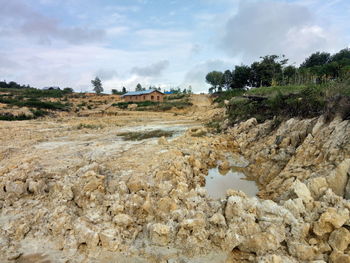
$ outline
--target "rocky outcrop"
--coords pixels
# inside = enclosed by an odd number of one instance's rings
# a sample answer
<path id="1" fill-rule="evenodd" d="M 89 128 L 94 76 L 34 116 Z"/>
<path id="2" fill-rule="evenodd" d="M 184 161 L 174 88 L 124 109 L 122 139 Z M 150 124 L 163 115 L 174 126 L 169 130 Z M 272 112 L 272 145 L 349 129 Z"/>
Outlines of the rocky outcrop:
<path id="1" fill-rule="evenodd" d="M 101 262 L 108 256 L 110 261 L 118 255 L 142 257 L 150 262 L 191 262 L 191 258 L 216 253 L 218 262 L 237 258 L 237 262 L 348 262 L 350 258 L 350 211 L 349 195 L 350 123 L 337 118 L 328 124 L 321 117 L 307 120 L 292 119 L 276 127 L 274 120 L 259 124 L 254 118 L 228 130 L 227 134 L 210 135 L 206 129 L 190 130 L 183 136 L 150 144 L 147 149 L 139 148 L 125 157 L 105 156 L 97 161 L 93 158 L 66 169 L 49 166 L 40 169 L 41 162 L 29 158 L 14 166 L 1 163 L 0 191 L 1 223 L 0 240 L 3 245 L 0 250 L 4 262 L 25 259 L 31 247 L 25 244 L 37 244 L 35 252 L 61 256 L 51 259 L 60 263 L 73 259 L 80 262 Z M 204 187 L 208 170 L 216 165 L 223 171 L 237 165 L 260 184 L 259 197 L 247 197 L 243 192 L 231 190 L 220 200 L 211 199 Z M 137 158 L 137 165 L 129 163 L 131 157 Z"/>

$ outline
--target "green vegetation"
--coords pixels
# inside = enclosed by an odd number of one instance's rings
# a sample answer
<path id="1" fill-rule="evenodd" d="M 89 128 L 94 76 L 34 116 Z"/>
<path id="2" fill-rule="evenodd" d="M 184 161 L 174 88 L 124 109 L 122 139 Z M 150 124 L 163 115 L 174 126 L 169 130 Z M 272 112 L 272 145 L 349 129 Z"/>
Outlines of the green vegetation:
<path id="1" fill-rule="evenodd" d="M 28 115 L 24 114 L 14 115 L 12 113 L 8 113 L 0 114 L 0 120 L 7 121 L 17 121 L 34 119 L 45 116 L 49 114 L 49 112 L 41 110 L 30 109 L 33 115 Z"/>
<path id="2" fill-rule="evenodd" d="M 13 115 L 9 113 L 4 113 L 6 114 L 1 114 L 0 116 L 0 120 L 5 121 L 14 121 L 29 120 L 34 118 L 32 116 L 28 116 L 24 114 L 17 115 Z"/>
<path id="3" fill-rule="evenodd" d="M 180 93 L 179 94 L 175 94 L 167 97 L 166 96 L 164 102 L 143 101 L 141 102 L 122 102 L 116 103 L 112 105 L 121 109 L 127 109 L 129 104 L 136 104 L 137 106 L 136 110 L 141 111 L 165 111 L 170 110 L 173 108 L 179 109 L 183 109 L 187 107 L 192 106 L 192 104 L 190 101 L 189 95 Z"/>
<path id="4" fill-rule="evenodd" d="M 254 117 L 260 122 L 270 119 L 276 118 L 280 120 L 293 117 L 300 117 L 305 118 L 318 116 L 325 113 L 329 118 L 337 113 L 341 113 L 342 117 L 345 119 L 350 117 L 350 83 L 342 81 L 337 83 L 318 85 L 288 86 L 265 87 L 250 90 L 245 92 L 243 96 L 236 96 L 231 99 L 228 108 L 228 113 L 231 124 L 239 122 Z"/>
<path id="5" fill-rule="evenodd" d="M 101 94 L 103 91 L 102 83 L 100 79 L 97 77 L 93 80 L 91 80 L 92 86 L 93 84 L 93 89 L 96 93 L 97 94 Z"/>
<path id="6" fill-rule="evenodd" d="M 128 140 L 135 141 L 147 139 L 152 138 L 163 137 L 170 137 L 172 136 L 174 132 L 173 131 L 157 130 L 153 130 L 151 131 L 133 132 L 126 132 L 117 134 L 117 135 L 122 137 L 124 140 Z"/>
<path id="7" fill-rule="evenodd" d="M 288 65 L 288 60 L 285 56 L 269 55 L 260 58 L 260 61 L 253 62 L 250 66 L 246 65 L 235 66 L 232 71 L 227 70 L 223 73 L 218 71 L 209 72 L 206 76 L 206 80 L 211 86 L 208 92 L 214 93 L 232 89 L 243 89 L 248 86 L 253 87 L 285 86 L 292 85 L 298 85 L 323 84 L 346 79 L 350 74 L 350 49 L 346 48 L 334 54 L 323 52 L 317 52 L 312 54 L 298 67 L 292 65 Z"/>
<path id="8" fill-rule="evenodd" d="M 67 104 L 63 104 L 60 102 L 52 102 L 40 101 L 36 99 L 32 98 L 28 100 L 19 100 L 16 98 L 0 98 L 0 103 L 21 107 L 26 107 L 40 109 L 59 110 L 63 111 L 68 110 L 68 106 Z"/>
<path id="9" fill-rule="evenodd" d="M 5 82 L 0 82 L 0 103 L 7 105 L 7 108 L 18 107 L 27 107 L 32 113 L 32 115 L 21 114 L 19 115 L 15 115 L 11 113 L 3 113 L 0 117 L 1 120 L 22 120 L 33 119 L 45 116 L 49 114 L 48 110 L 49 111 L 68 111 L 70 108 L 70 104 L 68 103 L 67 94 L 72 92 L 72 88 L 66 88 L 63 90 L 58 89 L 44 90 L 37 89 L 27 86 L 22 86 L 14 82 L 7 83 Z M 57 101 L 50 101 L 47 99 L 54 99 Z"/>
<path id="10" fill-rule="evenodd" d="M 167 101 L 172 100 L 177 100 L 182 99 L 186 97 L 186 94 L 182 93 L 174 93 L 176 94 L 172 94 L 167 96 L 166 95 L 164 99 Z"/>
<path id="11" fill-rule="evenodd" d="M 111 92 L 113 95 L 122 95 L 126 93 L 126 89 L 127 88 L 123 87 L 122 91 L 118 91 L 117 89 L 112 89 Z"/>
<path id="12" fill-rule="evenodd" d="M 350 118 L 350 49 L 346 48 L 334 54 L 319 52 L 312 54 L 298 67 L 287 65 L 288 59 L 283 56 L 272 55 L 261 57 L 260 61 L 253 62 L 250 66 L 245 65 L 235 66 L 234 70 L 222 72 L 214 71 L 207 74 L 206 81 L 211 85 L 210 92 L 216 96 L 215 101 L 222 107 L 227 105 L 229 119 L 232 124 L 254 117 L 260 122 L 270 119 L 277 121 L 293 117 L 315 117 L 325 113 L 327 120 L 336 114 L 340 114 L 344 118 Z M 217 126 L 217 122 L 213 121 L 208 125 Z M 230 101 L 228 105 L 223 104 L 225 100 Z"/>

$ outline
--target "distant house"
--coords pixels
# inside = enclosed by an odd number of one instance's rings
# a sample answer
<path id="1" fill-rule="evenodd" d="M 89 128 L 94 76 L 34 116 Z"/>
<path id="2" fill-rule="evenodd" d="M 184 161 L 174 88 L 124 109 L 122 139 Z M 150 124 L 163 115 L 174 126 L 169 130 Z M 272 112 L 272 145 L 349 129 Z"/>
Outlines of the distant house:
<path id="1" fill-rule="evenodd" d="M 131 101 L 132 102 L 148 101 L 163 102 L 164 97 L 164 93 L 160 92 L 161 91 L 150 89 L 152 90 L 141 91 L 129 92 L 121 96 L 127 102 Z"/>
<path id="2" fill-rule="evenodd" d="M 174 93 L 171 91 L 165 91 L 164 94 L 166 95 L 170 95 Z"/>

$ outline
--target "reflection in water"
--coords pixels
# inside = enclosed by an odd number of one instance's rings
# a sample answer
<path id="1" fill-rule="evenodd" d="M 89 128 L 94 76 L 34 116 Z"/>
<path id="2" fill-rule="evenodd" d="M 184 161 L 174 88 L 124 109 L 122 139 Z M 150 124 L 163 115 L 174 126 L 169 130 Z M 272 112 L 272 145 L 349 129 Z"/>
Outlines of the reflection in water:
<path id="1" fill-rule="evenodd" d="M 220 172 L 218 168 L 214 168 L 209 170 L 208 176 L 206 178 L 206 183 L 205 187 L 207 190 L 209 196 L 213 198 L 220 198 L 225 197 L 226 191 L 229 189 L 240 190 L 247 194 L 247 196 L 256 196 L 259 190 L 255 182 L 253 181 L 247 180 L 245 176 L 242 172 L 238 172 L 230 171 L 223 175 Z"/>

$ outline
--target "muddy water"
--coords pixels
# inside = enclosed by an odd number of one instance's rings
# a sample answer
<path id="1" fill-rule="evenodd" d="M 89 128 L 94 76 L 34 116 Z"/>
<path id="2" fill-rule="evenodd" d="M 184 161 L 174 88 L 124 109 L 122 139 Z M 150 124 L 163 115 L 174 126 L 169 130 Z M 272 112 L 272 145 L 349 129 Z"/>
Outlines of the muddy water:
<path id="1" fill-rule="evenodd" d="M 233 170 L 228 171 L 226 174 L 220 172 L 218 168 L 214 168 L 209 170 L 208 175 L 206 178 L 206 183 L 205 187 L 207 190 L 209 196 L 216 199 L 220 198 L 224 198 L 227 190 L 229 189 L 240 190 L 244 192 L 248 196 L 256 196 L 259 190 L 255 182 L 246 179 L 245 175 L 241 172 L 237 172 Z"/>

